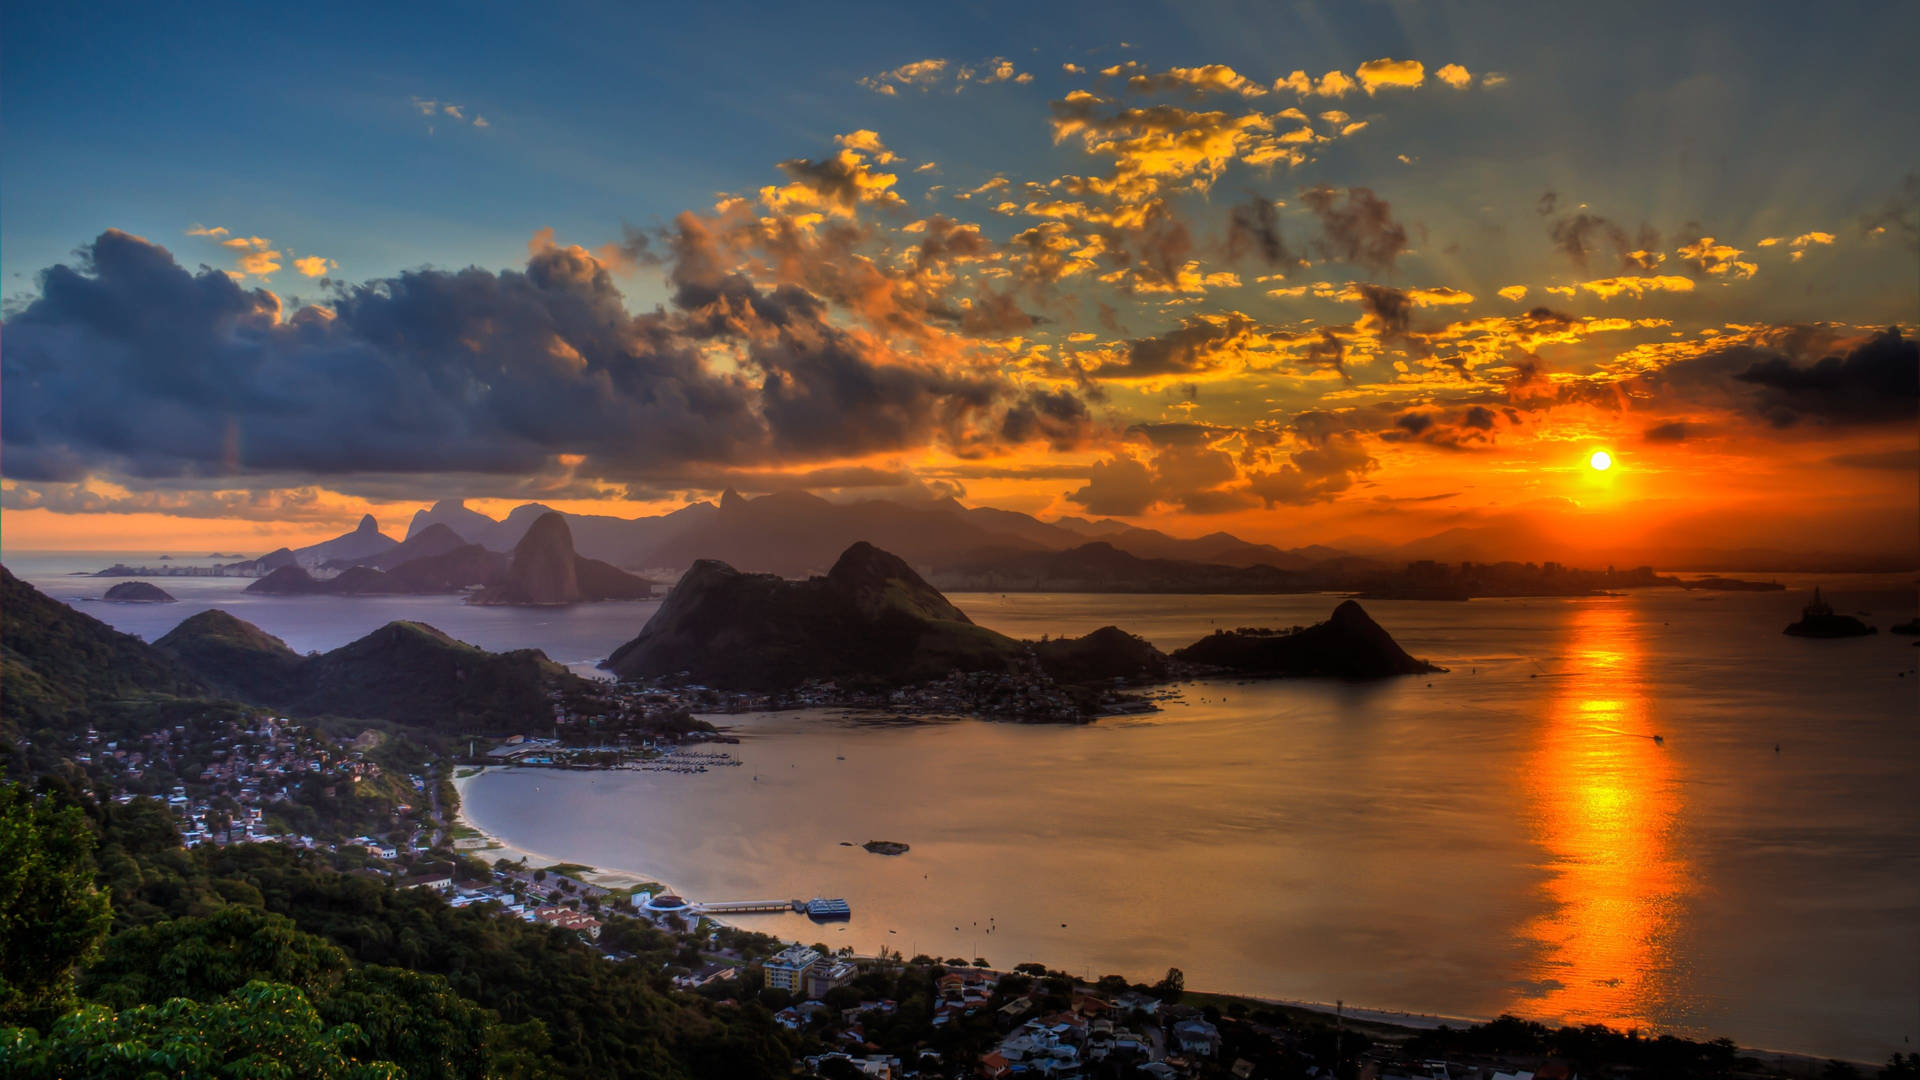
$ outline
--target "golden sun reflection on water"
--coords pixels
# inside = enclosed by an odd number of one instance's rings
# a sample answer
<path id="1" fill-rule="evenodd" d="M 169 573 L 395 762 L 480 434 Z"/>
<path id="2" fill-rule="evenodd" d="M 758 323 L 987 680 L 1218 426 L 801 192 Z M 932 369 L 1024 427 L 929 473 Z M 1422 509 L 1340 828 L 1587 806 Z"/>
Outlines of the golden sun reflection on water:
<path id="1" fill-rule="evenodd" d="M 1602 1023 L 1616 1027 L 1649 1027 L 1671 1002 L 1674 979 L 1671 940 L 1678 927 L 1690 870 L 1674 846 L 1676 822 L 1681 810 L 1677 768 L 1649 714 L 1640 637 L 1627 606 L 1601 603 L 1585 607 L 1574 619 L 1570 654 L 1528 768 L 1526 783 L 1536 842 L 1545 856 L 1547 910 L 1522 928 L 1522 937 L 1533 946 L 1528 989 L 1513 1006 L 1514 1013 L 1570 1023 Z"/>

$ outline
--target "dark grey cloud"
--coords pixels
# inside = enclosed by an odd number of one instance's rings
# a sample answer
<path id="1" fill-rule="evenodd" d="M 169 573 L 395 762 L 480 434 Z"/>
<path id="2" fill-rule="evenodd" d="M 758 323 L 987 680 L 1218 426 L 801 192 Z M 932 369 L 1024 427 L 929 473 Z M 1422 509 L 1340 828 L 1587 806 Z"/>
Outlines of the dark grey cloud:
<path id="1" fill-rule="evenodd" d="M 1323 185 L 1300 192 L 1301 201 L 1319 218 L 1321 236 L 1313 242 L 1314 250 L 1323 258 L 1338 260 L 1380 271 L 1391 271 L 1397 257 L 1408 248 L 1407 228 L 1392 218 L 1390 204 L 1365 187 L 1349 187 L 1343 195 L 1338 189 Z"/>
<path id="2" fill-rule="evenodd" d="M 563 454 L 577 477 L 633 481 L 705 465 L 746 466 L 922 446 L 942 438 L 960 448 L 1037 426 L 1000 419 L 1007 408 L 1033 408 L 998 372 L 908 364 L 836 326 L 820 298 L 794 285 L 765 290 L 727 269 L 710 242 L 669 235 L 674 308 L 633 316 L 601 263 L 578 248 L 545 247 L 520 271 L 424 269 L 334 290 L 327 305 L 284 315 L 273 293 L 243 287 L 219 271 L 189 272 L 161 246 L 111 229 L 83 249 L 81 261 L 42 272 L 39 295 L 6 321 L 0 409 L 6 476 L 17 480 L 73 482 L 96 472 L 141 481 L 277 476 L 303 479 L 399 474 L 548 475 Z M 732 345 L 742 362 L 720 370 L 702 355 L 714 341 Z"/>
<path id="3" fill-rule="evenodd" d="M 1630 242 L 1625 230 L 1606 218 L 1582 212 L 1557 218 L 1551 225 L 1550 233 L 1555 247 L 1581 268 L 1588 268 L 1592 257 L 1599 252 L 1603 243 L 1611 246 L 1617 255 L 1623 257 L 1630 248 Z"/>
<path id="4" fill-rule="evenodd" d="M 1231 313 L 1217 321 L 1195 317 L 1186 319 L 1181 327 L 1147 338 L 1137 339 L 1129 343 L 1123 361 L 1104 365 L 1094 373 L 1101 378 L 1148 378 L 1201 373 L 1219 368 L 1228 362 L 1233 351 L 1253 330 L 1252 321 L 1243 315 Z"/>
<path id="5" fill-rule="evenodd" d="M 1554 247 L 1583 269 L 1587 269 L 1604 248 L 1610 248 L 1614 262 L 1620 269 L 1646 271 L 1658 266 L 1661 260 L 1659 232 L 1644 223 L 1633 236 L 1623 227 L 1602 216 L 1580 212 L 1559 217 L 1548 227 Z M 1544 195 L 1541 204 L 1543 214 L 1552 213 L 1549 202 Z"/>
<path id="6" fill-rule="evenodd" d="M 1810 365 L 1801 365 L 1782 355 L 1759 360 L 1732 378 L 1757 388 L 1755 407 L 1773 426 L 1784 427 L 1806 421 L 1836 425 L 1910 421 L 1920 414 L 1920 347 L 1905 338 L 1897 328 L 1889 328 L 1843 354 L 1829 355 Z"/>
<path id="7" fill-rule="evenodd" d="M 1291 268 L 1300 261 L 1288 248 L 1279 227 L 1278 212 L 1272 200 L 1256 195 L 1231 209 L 1227 239 L 1227 256 L 1235 260 L 1251 255 L 1273 268 Z"/>
<path id="8" fill-rule="evenodd" d="M 1006 411 L 1002 423 L 1001 434 L 1006 441 L 1016 443 L 1044 441 L 1054 450 L 1064 451 L 1085 445 L 1093 434 L 1095 423 L 1086 402 L 1079 396 L 1066 390 L 1033 390 Z"/>
<path id="9" fill-rule="evenodd" d="M 1655 443 L 1676 443 L 1685 441 L 1700 434 L 1701 428 L 1700 424 L 1683 421 L 1672 421 L 1647 427 L 1641 435 L 1645 441 Z"/>

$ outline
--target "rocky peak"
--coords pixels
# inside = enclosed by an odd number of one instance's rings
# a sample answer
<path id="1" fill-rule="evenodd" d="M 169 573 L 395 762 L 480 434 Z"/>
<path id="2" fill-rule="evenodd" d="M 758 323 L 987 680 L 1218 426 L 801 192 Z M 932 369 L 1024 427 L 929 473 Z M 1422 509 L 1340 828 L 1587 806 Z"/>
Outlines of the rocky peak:
<path id="1" fill-rule="evenodd" d="M 571 530 L 562 514 L 549 512 L 535 520 L 515 548 L 509 575 L 510 586 L 530 603 L 549 604 L 575 603 L 582 599 L 578 578 Z"/>

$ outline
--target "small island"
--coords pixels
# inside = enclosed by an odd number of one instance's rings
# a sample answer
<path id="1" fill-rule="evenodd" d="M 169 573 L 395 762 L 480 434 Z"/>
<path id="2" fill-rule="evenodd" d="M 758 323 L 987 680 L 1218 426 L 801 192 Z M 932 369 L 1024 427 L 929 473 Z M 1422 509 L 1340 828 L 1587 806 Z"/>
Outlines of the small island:
<path id="1" fill-rule="evenodd" d="M 1876 628 L 1865 624 L 1855 617 L 1835 613 L 1831 606 L 1822 599 L 1819 588 L 1816 587 L 1813 600 L 1804 607 L 1801 620 L 1787 626 L 1783 632 L 1787 635 L 1816 638 L 1844 638 L 1871 635 L 1877 633 Z"/>
<path id="2" fill-rule="evenodd" d="M 1784 591 L 1787 586 L 1775 581 L 1756 581 L 1713 575 L 1708 575 L 1699 578 L 1681 581 L 1682 588 L 1687 590 L 1728 591 Z"/>
<path id="3" fill-rule="evenodd" d="M 123 603 L 175 603 L 177 599 L 156 585 L 143 581 L 129 581 L 116 584 L 108 589 L 102 599 L 108 602 Z"/>
<path id="4" fill-rule="evenodd" d="M 1446 670 L 1410 656 L 1353 599 L 1342 602 L 1325 623 L 1283 630 L 1248 628 L 1218 631 L 1172 654 L 1175 661 L 1256 676 L 1330 677 L 1349 679 L 1374 679 L 1402 675 L 1432 673 Z"/>
<path id="5" fill-rule="evenodd" d="M 910 849 L 910 845 L 901 842 L 874 840 L 870 840 L 861 846 L 869 853 L 890 856 L 897 856 L 907 853 Z"/>

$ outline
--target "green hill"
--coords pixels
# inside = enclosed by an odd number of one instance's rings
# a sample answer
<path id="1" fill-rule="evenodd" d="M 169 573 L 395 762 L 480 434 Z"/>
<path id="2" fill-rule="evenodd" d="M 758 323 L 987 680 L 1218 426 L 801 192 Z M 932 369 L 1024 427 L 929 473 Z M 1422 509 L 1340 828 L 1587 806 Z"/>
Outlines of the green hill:
<path id="1" fill-rule="evenodd" d="M 454 639 L 427 624 L 399 620 L 343 647 L 305 661 L 299 694 L 283 706 L 296 715 L 334 715 L 375 718 L 454 732 L 517 730 L 551 717 L 547 690 L 578 690 L 587 683 L 533 648 L 496 654 Z"/>
<path id="2" fill-rule="evenodd" d="M 535 649 L 495 653 L 458 641 L 422 623 L 396 622 L 320 656 L 300 656 L 274 636 L 221 610 L 209 610 L 189 617 L 151 646 L 45 595 L 0 567 L 0 646 L 0 727 L 11 733 L 64 727 L 74 723 L 130 717 L 133 706 L 206 706 L 221 697 L 290 715 L 377 719 L 444 732 L 516 731 L 551 716 L 548 693 L 587 690 L 591 686 Z"/>
<path id="3" fill-rule="evenodd" d="M 118 703 L 202 694 L 207 688 L 162 651 L 51 598 L 0 566 L 0 727 L 10 731 L 32 730 L 57 725 Z"/>
<path id="4" fill-rule="evenodd" d="M 171 655 L 216 692 L 241 700 L 264 703 L 287 700 L 298 691 L 304 659 L 276 637 L 247 622 L 215 608 L 189 617 L 155 642 L 156 647 Z"/>

